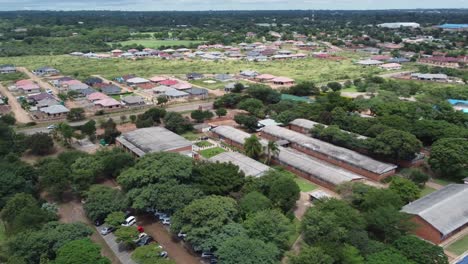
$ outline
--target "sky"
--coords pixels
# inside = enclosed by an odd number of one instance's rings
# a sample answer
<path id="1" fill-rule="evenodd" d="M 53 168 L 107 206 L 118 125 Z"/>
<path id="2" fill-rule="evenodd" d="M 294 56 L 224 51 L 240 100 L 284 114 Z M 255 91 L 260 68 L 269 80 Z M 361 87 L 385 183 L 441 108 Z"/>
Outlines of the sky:
<path id="1" fill-rule="evenodd" d="M 345 10 L 368 9 L 402 9 L 425 8 L 468 8 L 468 0 L 0 0 L 0 11 L 15 10 L 114 10 L 137 11 L 157 11 L 176 10 L 180 11 L 203 10 L 277 10 L 300 9 L 338 9 Z"/>

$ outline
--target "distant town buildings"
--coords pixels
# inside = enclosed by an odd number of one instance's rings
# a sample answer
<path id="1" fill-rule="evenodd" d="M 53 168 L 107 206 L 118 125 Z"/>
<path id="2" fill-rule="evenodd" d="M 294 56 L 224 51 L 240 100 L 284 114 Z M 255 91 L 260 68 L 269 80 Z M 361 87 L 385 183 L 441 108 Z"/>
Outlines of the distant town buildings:
<path id="1" fill-rule="evenodd" d="M 395 22 L 393 23 L 383 23 L 378 25 L 378 27 L 394 29 L 397 29 L 402 27 L 419 28 L 420 26 L 420 24 L 412 22 Z"/>

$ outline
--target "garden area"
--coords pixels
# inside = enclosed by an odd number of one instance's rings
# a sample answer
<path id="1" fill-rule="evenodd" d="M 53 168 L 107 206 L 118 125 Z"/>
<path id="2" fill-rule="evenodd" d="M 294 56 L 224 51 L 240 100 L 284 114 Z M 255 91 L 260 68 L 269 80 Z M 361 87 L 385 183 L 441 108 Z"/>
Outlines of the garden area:
<path id="1" fill-rule="evenodd" d="M 201 156 L 202 156 L 207 159 L 208 159 L 222 153 L 226 152 L 227 151 L 222 148 L 218 147 L 214 147 L 216 148 L 213 148 L 202 150 L 199 152 Z"/>
<path id="2" fill-rule="evenodd" d="M 307 180 L 299 177 L 295 177 L 294 180 L 299 187 L 302 193 L 303 192 L 309 192 L 315 190 L 318 186 Z"/>
<path id="3" fill-rule="evenodd" d="M 467 251 L 468 251 L 468 235 L 465 235 L 464 237 L 456 241 L 450 245 L 446 248 L 447 250 L 454 253 L 458 255 L 460 255 Z"/>

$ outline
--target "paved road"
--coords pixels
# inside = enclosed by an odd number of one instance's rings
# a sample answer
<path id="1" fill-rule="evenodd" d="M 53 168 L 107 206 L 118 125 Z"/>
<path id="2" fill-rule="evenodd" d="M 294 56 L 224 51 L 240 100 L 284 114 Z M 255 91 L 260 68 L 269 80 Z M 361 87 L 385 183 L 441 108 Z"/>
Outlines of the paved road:
<path id="1" fill-rule="evenodd" d="M 17 100 L 6 87 L 0 84 L 0 90 L 1 94 L 2 94 L 8 98 L 8 104 L 10 105 L 11 109 L 11 110 L 14 114 L 17 121 L 17 122 L 22 123 L 27 123 L 32 121 L 32 120 L 28 113 L 21 106 Z"/>
<path id="2" fill-rule="evenodd" d="M 213 102 L 196 102 L 190 104 L 170 106 L 166 108 L 167 111 L 182 112 L 197 110 L 201 106 L 205 110 L 209 110 L 213 109 Z M 31 135 L 37 133 L 48 133 L 50 130 L 45 126 L 40 127 L 36 127 L 23 129 L 19 129 L 18 131 L 27 135 Z M 122 112 L 109 115 L 104 118 L 111 117 L 119 117 L 125 114 L 128 118 L 131 115 L 139 114 L 144 112 L 149 109 L 142 109 L 141 112 L 136 112 L 128 113 Z M 73 122 L 69 123 L 69 125 L 74 126 L 80 126 L 86 123 L 89 120 L 83 120 L 85 121 Z M 102 118 L 102 116 L 94 118 L 96 119 Z M 56 121 L 55 123 L 59 123 L 63 121 Z M 54 123 L 46 123 L 49 125 Z"/>
<path id="3" fill-rule="evenodd" d="M 131 255 L 130 252 L 126 251 L 119 251 L 119 247 L 117 241 L 116 243 L 116 238 L 114 234 L 111 233 L 104 236 L 103 236 L 98 232 L 100 231 L 102 227 L 97 227 L 96 229 L 99 234 L 104 240 L 115 255 L 120 261 L 123 264 L 137 264 L 136 262 L 131 259 Z"/>

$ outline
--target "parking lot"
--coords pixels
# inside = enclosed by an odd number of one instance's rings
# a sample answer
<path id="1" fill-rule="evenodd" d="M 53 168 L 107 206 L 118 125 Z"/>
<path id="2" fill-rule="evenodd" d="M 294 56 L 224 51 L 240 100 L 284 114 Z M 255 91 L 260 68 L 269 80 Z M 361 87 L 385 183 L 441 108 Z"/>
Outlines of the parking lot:
<path id="1" fill-rule="evenodd" d="M 103 238 L 108 245 L 110 249 L 111 249 L 122 264 L 137 264 L 131 259 L 131 255 L 129 251 L 119 251 L 119 247 L 117 241 L 116 243 L 116 238 L 114 234 L 112 233 L 108 234 L 104 236 L 100 234 L 100 230 L 104 227 L 102 226 L 100 227 L 96 227 L 97 231 Z"/>

